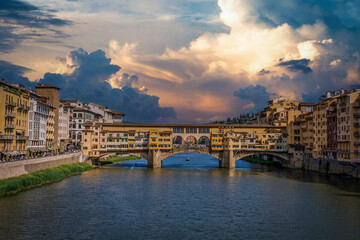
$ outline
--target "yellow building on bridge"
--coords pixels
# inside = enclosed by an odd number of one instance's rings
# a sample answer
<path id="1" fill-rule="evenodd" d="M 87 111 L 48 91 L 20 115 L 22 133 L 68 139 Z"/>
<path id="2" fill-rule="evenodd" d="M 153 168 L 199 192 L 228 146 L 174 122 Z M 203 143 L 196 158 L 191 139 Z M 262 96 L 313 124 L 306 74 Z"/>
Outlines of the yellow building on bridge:
<path id="1" fill-rule="evenodd" d="M 286 128 L 267 125 L 231 125 L 209 124 L 113 124 L 85 123 L 82 139 L 82 150 L 84 154 L 93 157 L 97 157 L 108 153 L 117 152 L 129 152 L 137 150 L 155 150 L 170 151 L 175 148 L 183 146 L 194 147 L 206 147 L 211 149 L 211 151 L 236 150 L 258 150 L 281 151 L 286 151 Z"/>

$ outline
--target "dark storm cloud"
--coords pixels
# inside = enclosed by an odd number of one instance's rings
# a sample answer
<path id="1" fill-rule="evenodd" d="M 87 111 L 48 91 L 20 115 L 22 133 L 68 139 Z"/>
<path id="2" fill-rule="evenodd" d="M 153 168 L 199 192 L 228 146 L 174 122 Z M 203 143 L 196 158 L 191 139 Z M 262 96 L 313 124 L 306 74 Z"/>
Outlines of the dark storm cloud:
<path id="1" fill-rule="evenodd" d="M 31 69 L 9 63 L 10 62 L 0 60 L 0 79 L 5 79 L 7 82 L 12 83 L 20 84 L 24 86 L 31 87 L 33 87 L 37 84 L 34 82 L 30 82 L 28 78 L 22 76 L 27 72 L 32 71 Z"/>
<path id="2" fill-rule="evenodd" d="M 294 27 L 299 27 L 304 24 L 313 24 L 316 20 L 321 19 L 325 21 L 328 25 L 333 27 L 338 26 L 345 26 L 350 28 L 358 25 L 360 21 L 359 14 L 359 0 L 353 0 L 300 0 L 296 1 L 292 0 L 283 0 L 282 4 L 278 4 L 278 1 L 270 0 L 254 0 L 255 10 L 258 16 L 259 21 L 267 23 L 271 25 L 279 25 L 286 23 Z"/>
<path id="3" fill-rule="evenodd" d="M 9 52 L 18 46 L 25 39 L 31 38 L 35 36 L 42 36 L 44 35 L 38 31 L 42 29 L 52 32 L 53 37 L 63 38 L 68 36 L 59 31 L 54 28 L 71 24 L 71 22 L 69 21 L 57 18 L 53 15 L 51 10 L 47 10 L 41 9 L 29 3 L 16 0 L 8 0 L 4 1 L 1 1 L 0 8 L 0 17 L 1 21 L 0 26 L 0 52 Z M 31 29 L 25 32 L 24 29 Z M 22 33 L 20 33 L 16 30 L 21 30 Z"/>
<path id="4" fill-rule="evenodd" d="M 137 81 L 137 76 L 133 76 L 125 75 L 128 86 L 125 85 L 122 89 L 112 88 L 108 81 L 113 74 L 116 74 L 121 68 L 118 66 L 110 63 L 111 59 L 106 57 L 104 52 L 100 50 L 89 53 L 81 49 L 72 52 L 68 55 L 74 64 L 67 67 L 72 69 L 72 73 L 66 74 L 46 73 L 40 82 L 46 84 L 51 84 L 61 88 L 61 98 L 68 99 L 77 99 L 83 102 L 94 102 L 108 107 L 116 111 L 126 112 L 126 120 L 133 122 L 159 122 L 164 121 L 168 118 L 175 118 L 176 114 L 173 108 L 163 107 L 159 107 L 159 97 L 145 94 L 137 89 L 129 86 L 132 82 Z M 14 65 L 13 69 L 19 76 L 29 69 Z M 28 86 L 33 86 L 33 83 L 24 78 L 23 85 Z M 66 64 L 64 57 L 57 60 Z M 9 75 L 5 80 L 10 82 L 11 79 Z M 17 82 L 16 80 L 11 82 Z"/>
<path id="5" fill-rule="evenodd" d="M 312 69 L 307 65 L 311 62 L 310 61 L 309 59 L 301 59 L 299 60 L 291 60 L 282 62 L 279 64 L 277 65 L 281 66 L 285 66 L 288 69 L 293 72 L 297 72 L 300 71 L 304 73 L 308 73 L 312 72 Z"/>
<path id="6" fill-rule="evenodd" d="M 250 86 L 245 87 L 235 91 L 234 96 L 238 97 L 245 100 L 250 100 L 254 103 L 255 107 L 252 110 L 252 112 L 257 112 L 264 108 L 269 100 L 270 100 L 270 95 L 267 91 L 266 87 L 259 85 L 254 86 L 250 85 Z"/>

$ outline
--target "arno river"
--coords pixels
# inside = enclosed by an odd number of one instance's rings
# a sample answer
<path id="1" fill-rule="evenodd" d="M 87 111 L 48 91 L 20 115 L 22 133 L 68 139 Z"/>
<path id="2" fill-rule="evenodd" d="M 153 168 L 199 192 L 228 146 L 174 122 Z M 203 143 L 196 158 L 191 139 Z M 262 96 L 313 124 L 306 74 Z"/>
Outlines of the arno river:
<path id="1" fill-rule="evenodd" d="M 180 154 L 164 160 L 164 169 L 145 169 L 143 160 L 93 170 L 61 181 L 36 188 L 14 195 L 0 198 L 0 239 L 360 239 L 360 183 L 349 179 L 322 176 L 316 173 L 306 173 L 299 171 L 269 169 L 239 161 L 235 170 L 217 169 L 217 160 L 202 154 Z M 190 155 L 190 162 L 184 161 Z"/>

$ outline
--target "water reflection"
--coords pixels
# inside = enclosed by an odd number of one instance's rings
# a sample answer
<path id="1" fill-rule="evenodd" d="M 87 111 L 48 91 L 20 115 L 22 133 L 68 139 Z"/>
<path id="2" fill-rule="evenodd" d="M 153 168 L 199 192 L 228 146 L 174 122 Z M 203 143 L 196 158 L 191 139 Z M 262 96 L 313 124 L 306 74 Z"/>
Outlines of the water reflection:
<path id="1" fill-rule="evenodd" d="M 209 155 L 201 153 L 179 153 L 171 156 L 167 158 L 162 161 L 162 167 L 165 168 L 219 168 L 219 160 Z M 122 167 L 129 167 L 133 169 L 135 167 L 147 167 L 147 161 L 144 159 L 138 159 L 140 160 L 135 160 L 122 162 L 114 164 L 111 166 Z M 236 169 L 237 168 L 260 169 L 266 169 L 266 167 L 260 165 L 254 164 L 249 163 L 241 160 L 237 160 L 235 164 Z"/>
<path id="2" fill-rule="evenodd" d="M 167 161 L 168 167 L 147 170 L 145 160 L 116 164 L 111 167 L 102 167 L 64 180 L 0 199 L 0 239 L 356 239 L 360 234 L 360 225 L 358 220 L 360 213 L 360 192 L 358 182 L 334 176 L 330 177 L 315 173 L 282 169 L 265 168 L 241 162 L 246 167 L 228 170 L 207 166 L 202 159 L 198 160 L 193 156 L 189 162 L 193 161 L 195 167 L 174 167 L 175 161 Z M 210 159 L 209 163 L 214 164 L 214 160 Z M 180 161 L 184 160 L 182 155 Z"/>
<path id="3" fill-rule="evenodd" d="M 351 178 L 344 177 L 333 175 L 328 176 L 320 173 L 300 170 L 282 169 L 264 166 L 257 164 L 252 164 L 242 160 L 236 161 L 235 165 L 236 169 L 218 169 L 219 163 L 217 159 L 209 155 L 200 153 L 181 153 L 170 156 L 162 161 L 162 169 L 155 169 L 151 170 L 156 174 L 165 173 L 165 169 L 190 170 L 208 171 L 212 176 L 225 176 L 232 177 L 248 175 L 268 176 L 269 171 L 273 177 L 282 178 L 303 182 L 324 184 L 328 184 L 350 192 L 360 192 L 360 185 L 358 181 Z M 111 165 L 113 167 L 123 167 L 128 168 L 131 170 L 142 168 L 147 168 L 147 161 L 144 159 L 135 160 L 122 162 Z M 190 161 L 186 161 L 186 159 L 190 159 Z"/>

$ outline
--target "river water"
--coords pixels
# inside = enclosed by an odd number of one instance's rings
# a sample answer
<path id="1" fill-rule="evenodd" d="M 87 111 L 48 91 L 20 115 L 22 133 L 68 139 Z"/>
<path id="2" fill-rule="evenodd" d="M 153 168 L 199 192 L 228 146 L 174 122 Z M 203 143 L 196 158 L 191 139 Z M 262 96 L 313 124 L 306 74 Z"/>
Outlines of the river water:
<path id="1" fill-rule="evenodd" d="M 25 191 L 15 195 L 0 198 L 0 239 L 188 239 L 360 239 L 360 186 L 355 180 L 322 176 L 316 173 L 305 173 L 301 171 L 270 169 L 240 161 L 236 163 L 237 168 L 232 170 L 218 169 L 217 159 L 201 154 L 179 154 L 164 160 L 164 169 L 147 169 L 144 160 L 121 163 L 116 165 L 97 169 L 53 183 Z M 191 161 L 184 161 L 189 156 Z"/>

